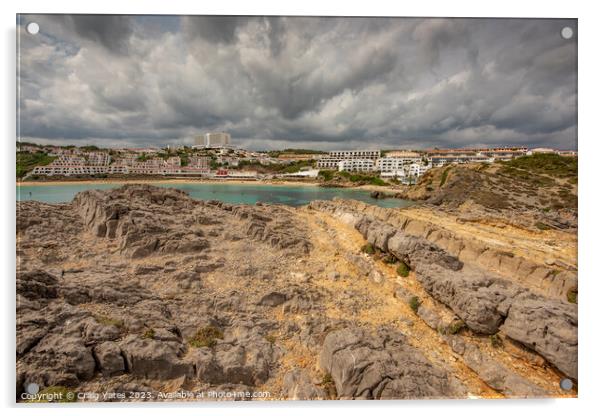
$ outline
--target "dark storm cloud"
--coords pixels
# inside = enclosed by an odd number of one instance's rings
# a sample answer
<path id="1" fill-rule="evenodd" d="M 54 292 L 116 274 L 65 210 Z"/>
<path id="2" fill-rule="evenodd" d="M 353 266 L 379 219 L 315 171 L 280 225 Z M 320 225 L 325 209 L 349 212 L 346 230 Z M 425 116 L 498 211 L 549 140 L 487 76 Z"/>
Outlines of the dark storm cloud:
<path id="1" fill-rule="evenodd" d="M 89 41 L 97 43 L 105 47 L 110 51 L 117 53 L 128 53 L 128 42 L 133 30 L 132 20 L 129 16 L 109 15 L 51 15 L 48 19 L 54 21 L 68 31 L 72 32 L 74 37 L 80 37 Z"/>
<path id="2" fill-rule="evenodd" d="M 20 26 L 20 135 L 31 140 L 116 145 L 143 145 L 191 142 L 193 136 L 212 129 L 228 130 L 239 144 L 256 148 L 298 147 L 333 148 L 370 147 L 454 147 L 478 145 L 517 145 L 574 148 L 576 144 L 576 40 L 561 39 L 560 28 L 569 25 L 576 29 L 576 21 L 521 19 L 316 18 L 213 16 L 162 17 L 84 16 L 25 16 L 21 24 L 36 20 L 43 30 L 36 36 L 27 35 Z"/>
<path id="3" fill-rule="evenodd" d="M 188 35 L 193 37 L 197 36 L 202 38 L 209 42 L 215 42 L 230 43 L 234 42 L 236 31 L 239 26 L 245 26 L 248 22 L 250 18 L 235 16 L 184 16 L 182 19 L 183 25 Z"/>

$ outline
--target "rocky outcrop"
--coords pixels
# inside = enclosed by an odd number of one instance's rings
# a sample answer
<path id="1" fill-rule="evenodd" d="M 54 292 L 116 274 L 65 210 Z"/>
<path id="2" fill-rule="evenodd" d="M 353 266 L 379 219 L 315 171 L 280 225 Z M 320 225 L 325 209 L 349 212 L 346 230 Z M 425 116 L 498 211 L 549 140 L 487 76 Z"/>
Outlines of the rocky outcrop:
<path id="1" fill-rule="evenodd" d="M 126 366 L 129 372 L 139 377 L 162 380 L 178 378 L 192 373 L 193 369 L 192 365 L 188 362 L 184 362 L 181 358 L 185 351 L 184 345 L 176 341 L 162 341 L 151 338 L 141 338 L 132 334 L 119 343 L 122 352 L 125 359 Z"/>
<path id="2" fill-rule="evenodd" d="M 312 202 L 312 208 L 325 211 L 341 218 L 354 227 L 375 247 L 394 256 L 415 270 L 417 279 L 428 293 L 436 300 L 449 307 L 474 333 L 492 335 L 502 331 L 511 339 L 539 353 L 558 369 L 571 378 L 577 378 L 577 307 L 562 300 L 543 296 L 502 275 L 483 266 L 483 264 L 513 264 L 512 271 L 526 265 L 524 261 L 506 253 L 497 255 L 490 249 L 485 249 L 471 259 L 470 264 L 466 265 L 455 256 L 440 246 L 444 232 L 403 218 L 394 211 L 368 207 L 360 203 L 346 201 L 345 206 L 335 202 Z M 418 307 L 417 312 L 429 326 L 436 328 L 439 324 L 438 316 L 427 309 Z M 454 253 L 462 253 L 468 246 L 463 243 L 453 246 Z M 534 274 L 546 268 L 541 266 L 532 268 Z M 510 391 L 507 386 L 500 390 Z M 482 261 L 488 255 L 489 261 Z M 545 272 L 539 279 L 545 279 Z M 378 214 L 371 216 L 367 212 Z M 515 381 L 513 377 L 506 377 Z"/>
<path id="3" fill-rule="evenodd" d="M 201 230 L 176 224 L 170 219 L 170 215 L 185 210 L 193 210 L 197 204 L 182 191 L 168 188 L 158 188 L 145 185 L 127 185 L 116 190 L 108 191 L 86 191 L 76 195 L 73 204 L 79 212 L 85 225 L 94 236 L 116 240 L 119 244 L 120 250 L 136 260 L 154 254 L 197 252 L 205 250 L 209 245 Z M 161 209 L 149 211 L 149 205 L 159 206 Z"/>
<path id="4" fill-rule="evenodd" d="M 286 208 L 272 208 L 271 211 L 277 211 L 268 214 L 267 209 L 260 206 L 252 207 L 242 206 L 231 207 L 232 214 L 237 218 L 246 222 L 246 235 L 254 240 L 265 242 L 274 247 L 290 250 L 293 253 L 307 255 L 312 247 L 311 243 L 300 229 L 295 225 L 295 221 L 291 219 L 291 214 Z M 266 210 L 265 215 L 262 211 Z"/>
<path id="5" fill-rule="evenodd" d="M 465 344 L 461 341 L 462 348 L 455 343 L 454 348 L 457 353 L 461 348 L 461 352 L 464 362 L 489 386 L 511 398 L 521 398 L 548 397 L 551 393 L 534 384 L 481 351 L 477 346 L 470 344 Z"/>
<path id="6" fill-rule="evenodd" d="M 200 381 L 213 384 L 232 383 L 239 383 L 249 386 L 259 386 L 268 380 L 272 368 L 279 355 L 279 350 L 263 334 L 264 330 L 260 324 L 252 327 L 239 326 L 226 334 L 224 340 L 218 342 L 214 347 L 195 348 L 191 355 L 196 371 L 196 376 Z"/>
<path id="7" fill-rule="evenodd" d="M 459 272 L 455 272 L 435 264 L 419 264 L 417 269 L 416 278 L 432 297 L 448 306 L 474 331 L 485 334 L 493 334 L 497 332 L 507 313 L 508 303 L 520 290 L 507 281 L 499 278 L 487 276 L 480 271 L 467 268 Z"/>
<path id="8" fill-rule="evenodd" d="M 124 372 L 126 370 L 124 357 L 121 350 L 116 342 L 107 341 L 100 344 L 94 348 L 94 356 L 103 375 L 107 377 L 118 375 Z"/>
<path id="9" fill-rule="evenodd" d="M 310 376 L 306 370 L 296 369 L 285 375 L 283 379 L 284 393 L 285 398 L 296 400 L 305 400 L 326 399 L 327 395 L 323 388 L 320 387 L 313 383 Z"/>
<path id="10" fill-rule="evenodd" d="M 106 191 L 82 193 L 72 204 L 19 203 L 20 210 L 33 219 L 18 218 L 17 329 L 17 393 L 33 381 L 42 387 L 64 386 L 82 391 L 97 391 L 100 385 L 108 391 L 239 391 L 270 390 L 274 398 L 304 399 L 341 398 L 447 398 L 492 392 L 481 380 L 504 395 L 515 397 L 540 396 L 538 387 L 555 388 L 557 372 L 548 368 L 548 361 L 570 375 L 575 363 L 560 366 L 576 345 L 576 309 L 562 301 L 549 309 L 538 305 L 547 301 L 508 283 L 504 276 L 459 257 L 443 238 L 412 221 L 398 222 L 397 213 L 381 218 L 366 212 L 336 209 L 337 217 L 357 228 L 378 251 L 374 256 L 348 249 L 353 231 L 315 212 L 277 206 L 237 206 L 214 201 L 195 201 L 180 192 L 140 185 Z M 536 358 L 527 361 L 539 367 L 535 374 L 517 370 L 512 354 L 520 349 Z M 393 278 L 391 267 L 376 262 L 393 262 L 397 257 L 413 270 L 408 277 Z M 509 351 L 492 349 L 483 333 L 498 333 Z M 448 339 L 455 354 L 444 345 L 430 349 Z M 523 332 L 519 321 L 529 321 Z M 575 326 L 562 326 L 574 318 Z"/>
<path id="11" fill-rule="evenodd" d="M 320 356 L 320 365 L 323 370 L 330 374 L 335 384 L 338 398 L 391 399 L 438 398 L 460 397 L 463 393 L 445 369 L 436 367 L 424 358 L 422 354 L 408 344 L 402 334 L 392 329 L 381 328 L 375 335 L 360 328 L 355 327 L 331 332 L 325 339 Z"/>
<path id="12" fill-rule="evenodd" d="M 557 368 L 571 378 L 577 379 L 578 373 L 578 333 L 577 306 L 544 298 L 530 293 L 523 293 L 513 299 L 501 331 L 511 338 L 531 349 L 538 352 Z"/>
<path id="13" fill-rule="evenodd" d="M 406 215 L 403 211 L 384 208 L 356 201 L 335 199 L 334 201 L 312 201 L 310 208 L 331 214 L 342 221 L 355 227 L 368 239 L 367 233 L 369 225 L 375 221 L 386 224 L 404 235 L 422 238 L 463 263 L 467 263 L 496 273 L 507 280 L 528 285 L 532 291 L 544 296 L 561 300 L 567 300 L 567 293 L 577 287 L 577 275 L 575 267 L 553 259 L 547 264 L 539 264 L 529 258 L 511 254 L 505 250 L 492 247 L 488 244 L 438 226 L 436 222 L 418 220 Z M 513 223 L 513 218 L 506 218 L 507 225 L 501 223 L 499 227 L 518 225 Z M 466 215 L 457 217 L 459 223 L 467 221 Z M 384 245 L 379 243 L 377 247 L 384 251 Z M 390 232 L 389 231 L 380 233 L 383 237 Z M 369 240 L 376 242 L 376 238 L 371 236 Z M 487 218 L 481 220 L 487 222 Z"/>

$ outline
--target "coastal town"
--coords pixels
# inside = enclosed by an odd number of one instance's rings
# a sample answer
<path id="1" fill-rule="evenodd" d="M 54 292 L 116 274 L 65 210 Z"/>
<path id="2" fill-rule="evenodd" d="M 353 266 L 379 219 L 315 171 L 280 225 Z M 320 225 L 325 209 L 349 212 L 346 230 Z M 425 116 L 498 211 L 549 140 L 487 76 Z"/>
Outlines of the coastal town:
<path id="1" fill-rule="evenodd" d="M 248 180 L 283 179 L 315 179 L 321 176 L 329 177 L 334 172 L 365 175 L 402 184 L 413 184 L 431 168 L 453 164 L 492 163 L 535 154 L 557 154 L 563 156 L 576 156 L 576 151 L 545 148 L 510 147 L 408 150 L 359 149 L 324 152 L 315 150 L 287 149 L 280 151 L 254 151 L 235 147 L 229 134 L 224 132 L 211 132 L 195 137 L 193 146 L 183 145 L 178 146 L 133 148 L 110 148 L 45 145 L 23 142 L 17 142 L 17 177 L 21 180 L 39 180 L 45 178 L 82 178 L 135 177 L 142 175 L 152 175 L 165 177 Z"/>

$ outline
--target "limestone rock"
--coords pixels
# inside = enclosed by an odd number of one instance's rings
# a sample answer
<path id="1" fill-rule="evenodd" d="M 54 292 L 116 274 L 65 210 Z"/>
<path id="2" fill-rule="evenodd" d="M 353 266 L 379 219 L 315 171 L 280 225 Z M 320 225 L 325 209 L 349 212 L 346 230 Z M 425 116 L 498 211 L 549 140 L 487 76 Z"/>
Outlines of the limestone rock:
<path id="1" fill-rule="evenodd" d="M 130 335 L 120 342 L 120 347 L 125 358 L 128 371 L 137 376 L 148 378 L 154 378 L 162 380 L 171 379 L 192 373 L 192 366 L 181 359 L 185 349 L 181 343 L 175 342 L 165 342 L 148 338 L 143 339 L 135 335 Z"/>
<path id="2" fill-rule="evenodd" d="M 573 379 L 577 379 L 578 373 L 578 342 L 577 305 L 544 298 L 533 294 L 524 293 L 514 299 L 509 309 L 508 316 L 501 330 L 508 336 L 540 354 L 561 371 Z"/>
<path id="3" fill-rule="evenodd" d="M 117 343 L 111 341 L 107 341 L 97 345 L 94 349 L 94 356 L 95 356 L 102 374 L 106 377 L 117 375 L 125 371 L 124 357 L 123 357 L 120 349 Z"/>
<path id="4" fill-rule="evenodd" d="M 407 344 L 403 335 L 396 330 L 383 328 L 373 335 L 357 327 L 331 332 L 326 338 L 320 354 L 320 365 L 324 371 L 328 372 L 334 381 L 339 398 L 394 399 L 430 398 L 443 397 L 456 397 L 462 393 L 458 386 L 452 383 L 448 373 L 444 369 L 433 366 L 419 351 Z"/>
<path id="5" fill-rule="evenodd" d="M 284 394 L 286 398 L 294 400 L 304 400 L 324 399 L 328 398 L 324 389 L 314 384 L 306 370 L 296 369 L 289 372 L 284 376 L 283 385 Z"/>

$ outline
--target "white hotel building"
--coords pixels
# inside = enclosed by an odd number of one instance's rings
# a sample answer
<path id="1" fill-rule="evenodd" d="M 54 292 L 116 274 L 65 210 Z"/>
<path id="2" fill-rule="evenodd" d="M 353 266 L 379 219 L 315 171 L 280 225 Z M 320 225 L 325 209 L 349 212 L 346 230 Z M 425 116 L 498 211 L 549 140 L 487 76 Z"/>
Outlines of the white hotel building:
<path id="1" fill-rule="evenodd" d="M 338 171 L 361 172 L 369 172 L 374 171 L 375 164 L 373 160 L 367 159 L 345 159 L 338 162 Z"/>
<path id="2" fill-rule="evenodd" d="M 419 157 L 388 157 L 380 158 L 376 161 L 375 170 L 382 172 L 388 172 L 397 171 L 403 169 L 405 165 L 418 164 L 423 160 Z"/>
<path id="3" fill-rule="evenodd" d="M 348 151 L 331 151 L 327 156 L 320 158 L 317 162 L 317 167 L 320 169 L 339 169 L 339 162 L 346 160 L 356 160 L 354 159 L 367 160 L 376 161 L 380 156 L 380 150 L 352 150 Z"/>

